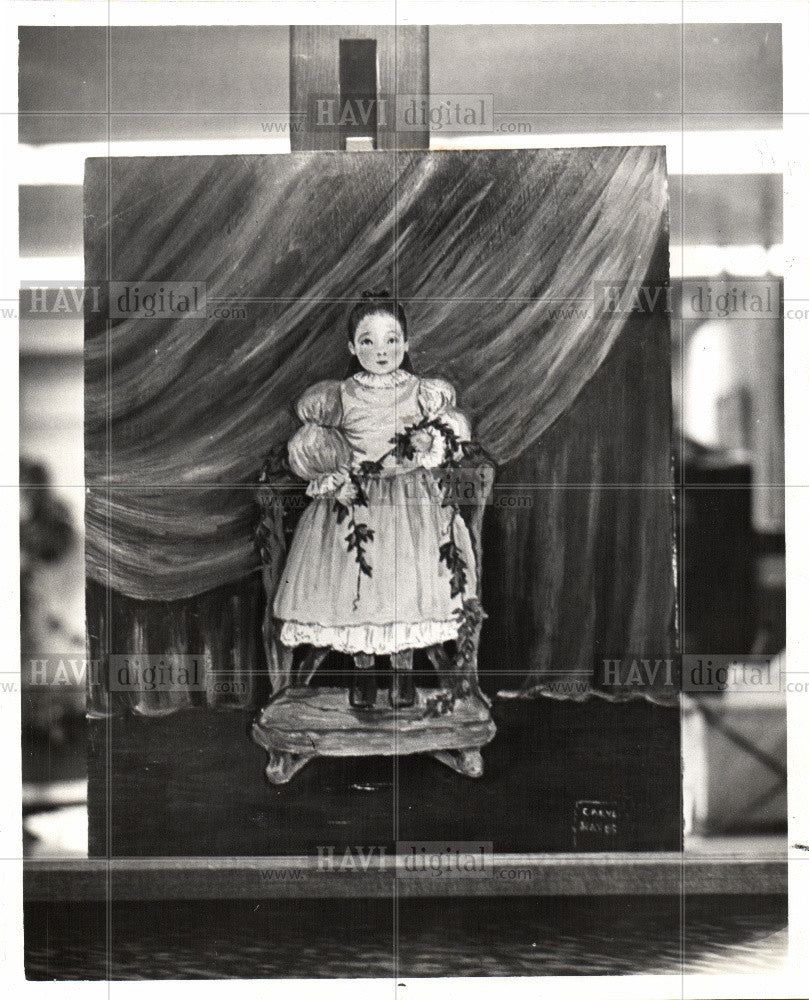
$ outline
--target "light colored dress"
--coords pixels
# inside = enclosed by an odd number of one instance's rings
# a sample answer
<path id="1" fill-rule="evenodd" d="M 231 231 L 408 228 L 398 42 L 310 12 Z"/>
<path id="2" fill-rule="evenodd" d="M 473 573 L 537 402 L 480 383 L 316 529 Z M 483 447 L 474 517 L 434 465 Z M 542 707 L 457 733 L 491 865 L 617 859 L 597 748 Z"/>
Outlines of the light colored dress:
<path id="1" fill-rule="evenodd" d="M 298 524 L 274 603 L 274 615 L 283 621 L 280 637 L 285 646 L 308 644 L 350 652 L 388 654 L 410 648 L 419 648 L 458 638 L 457 610 L 465 599 L 476 595 L 476 566 L 469 533 L 460 515 L 452 527 L 453 538 L 467 564 L 465 591 L 452 598 L 449 567 L 439 560 L 439 547 L 449 539 L 452 511 L 443 505 L 432 468 L 444 457 L 443 438 L 436 433 L 433 447 L 407 462 L 385 459 L 382 473 L 367 480 L 368 506 L 354 506 L 354 516 L 375 532 L 365 549 L 373 574 L 359 576 L 355 553 L 347 551 L 348 517 L 338 524 L 334 495 L 345 480 L 345 470 L 365 460 L 379 460 L 391 447 L 391 437 L 425 417 L 437 418 L 453 429 L 461 441 L 470 439 L 469 423 L 455 407 L 454 387 L 441 379 L 422 379 L 400 369 L 388 376 L 362 372 L 343 381 L 324 381 L 310 388 L 298 402 L 297 413 L 304 424 L 288 443 L 290 465 L 297 475 L 310 481 L 307 491 L 313 498 Z"/>

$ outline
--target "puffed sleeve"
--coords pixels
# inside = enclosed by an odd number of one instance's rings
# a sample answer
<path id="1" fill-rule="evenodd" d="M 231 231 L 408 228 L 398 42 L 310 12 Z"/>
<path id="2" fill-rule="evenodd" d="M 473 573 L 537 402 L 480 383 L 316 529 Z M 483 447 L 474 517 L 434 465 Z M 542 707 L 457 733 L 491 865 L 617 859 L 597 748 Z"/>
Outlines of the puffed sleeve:
<path id="1" fill-rule="evenodd" d="M 441 379 L 420 379 L 418 398 L 419 405 L 424 416 L 439 419 L 450 427 L 461 441 L 469 441 L 471 437 L 471 428 L 469 422 L 463 413 L 456 409 L 456 395 L 454 387 L 448 382 Z"/>
<path id="2" fill-rule="evenodd" d="M 339 427 L 342 419 L 342 405 L 340 389 L 340 383 L 332 380 L 326 380 L 315 384 L 305 391 L 298 401 L 295 412 L 303 423 L 309 422 L 325 427 Z"/>
<path id="3" fill-rule="evenodd" d="M 353 453 L 347 440 L 339 428 L 342 416 L 342 408 L 339 382 L 326 381 L 318 383 L 307 390 L 297 403 L 296 412 L 304 424 L 288 442 L 289 464 L 295 474 L 309 481 L 312 488 L 308 492 L 312 495 L 319 495 L 334 490 L 343 480 L 341 472 L 351 466 Z"/>

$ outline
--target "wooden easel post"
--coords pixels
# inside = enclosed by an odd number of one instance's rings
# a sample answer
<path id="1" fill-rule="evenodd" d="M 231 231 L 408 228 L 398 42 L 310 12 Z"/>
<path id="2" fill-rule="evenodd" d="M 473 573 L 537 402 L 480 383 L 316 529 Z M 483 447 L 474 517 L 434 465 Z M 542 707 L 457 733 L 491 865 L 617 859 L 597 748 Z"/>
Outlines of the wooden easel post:
<path id="1" fill-rule="evenodd" d="M 290 30 L 290 106 L 292 151 L 363 149 L 429 149 L 429 127 L 400 134 L 396 131 L 396 95 L 427 95 L 429 88 L 428 28 L 424 26 L 379 26 L 345 25 L 341 26 L 292 26 Z"/>

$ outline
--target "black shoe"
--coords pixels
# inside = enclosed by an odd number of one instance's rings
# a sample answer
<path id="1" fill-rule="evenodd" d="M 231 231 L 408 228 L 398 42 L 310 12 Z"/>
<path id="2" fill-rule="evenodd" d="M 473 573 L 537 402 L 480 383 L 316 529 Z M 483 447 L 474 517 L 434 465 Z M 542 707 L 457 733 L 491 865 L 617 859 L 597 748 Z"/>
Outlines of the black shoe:
<path id="1" fill-rule="evenodd" d="M 389 704 L 395 708 L 406 708 L 414 705 L 416 698 L 416 692 L 413 669 L 395 670 L 392 671 L 389 693 Z"/>
<path id="2" fill-rule="evenodd" d="M 355 669 L 349 695 L 349 701 L 351 706 L 358 709 L 372 709 L 375 705 L 377 694 L 377 681 L 373 669 Z"/>

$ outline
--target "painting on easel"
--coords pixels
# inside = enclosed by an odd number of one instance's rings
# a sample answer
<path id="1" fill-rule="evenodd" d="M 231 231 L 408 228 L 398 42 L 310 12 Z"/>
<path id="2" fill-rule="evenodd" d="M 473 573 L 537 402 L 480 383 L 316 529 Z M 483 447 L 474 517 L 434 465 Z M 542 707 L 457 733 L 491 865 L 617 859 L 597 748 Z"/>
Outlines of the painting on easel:
<path id="1" fill-rule="evenodd" d="M 671 461 L 667 198 L 664 153 L 653 146 L 575 150 L 295 153 L 290 155 L 89 160 L 85 188 L 86 272 L 109 290 L 100 310 L 85 315 L 88 623 L 94 657 L 198 665 L 194 685 L 111 682 L 112 671 L 92 692 L 98 716 L 123 708 L 162 725 L 192 709 L 226 708 L 250 717 L 252 737 L 267 754 L 266 777 L 292 797 L 342 760 L 369 776 L 388 757 L 401 784 L 413 765 L 412 795 L 423 785 L 425 756 L 471 805 L 515 783 L 548 781 L 538 760 L 560 741 L 523 717 L 536 705 L 648 707 L 648 730 L 667 733 L 667 756 L 678 758 L 677 679 L 665 668 L 637 678 L 639 660 L 667 661 L 675 653 L 675 593 Z M 617 751 L 599 779 L 586 778 L 565 811 L 604 794 L 629 766 Z M 655 792 L 633 789 L 635 815 Z"/>

